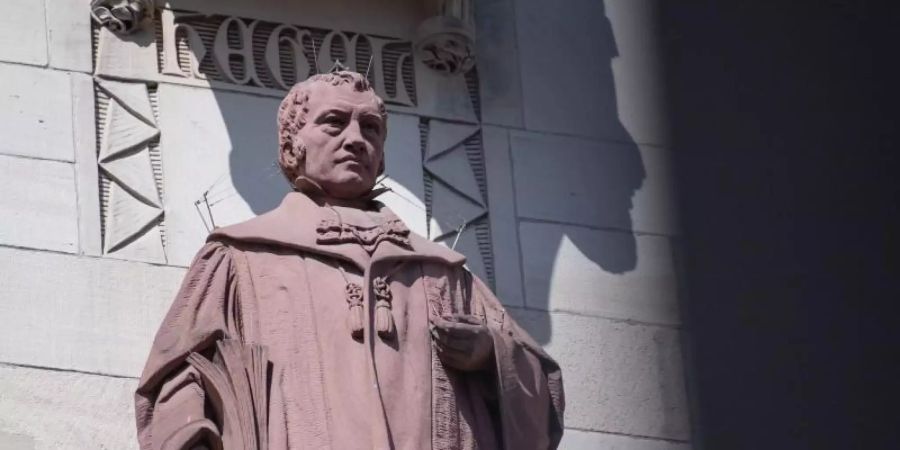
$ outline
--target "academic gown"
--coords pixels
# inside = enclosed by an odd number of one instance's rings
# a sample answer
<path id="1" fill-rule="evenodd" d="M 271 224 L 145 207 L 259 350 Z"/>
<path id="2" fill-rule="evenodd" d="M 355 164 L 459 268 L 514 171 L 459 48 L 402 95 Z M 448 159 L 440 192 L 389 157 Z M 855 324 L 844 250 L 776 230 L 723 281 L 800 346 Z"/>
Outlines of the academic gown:
<path id="1" fill-rule="evenodd" d="M 464 256 L 412 233 L 383 204 L 370 213 L 322 206 L 301 192 L 292 192 L 276 209 L 246 222 L 215 230 L 192 262 L 178 294 L 157 333 L 135 396 L 138 438 L 142 450 L 189 449 L 205 436 L 215 435 L 223 426 L 211 412 L 211 399 L 198 372 L 185 359 L 192 352 L 210 355 L 219 339 L 231 339 L 266 346 L 271 366 L 268 420 L 268 449 L 555 449 L 562 435 L 564 399 L 560 368 L 507 313 L 483 282 L 463 268 Z M 494 340 L 494 355 L 488 368 L 465 373 L 444 365 L 436 354 L 429 327 L 431 318 L 455 313 L 472 314 L 484 320 Z M 383 337 L 373 330 L 377 308 L 373 280 L 383 278 L 390 294 L 391 336 Z M 351 336 L 346 286 L 352 282 L 362 287 L 362 337 Z"/>

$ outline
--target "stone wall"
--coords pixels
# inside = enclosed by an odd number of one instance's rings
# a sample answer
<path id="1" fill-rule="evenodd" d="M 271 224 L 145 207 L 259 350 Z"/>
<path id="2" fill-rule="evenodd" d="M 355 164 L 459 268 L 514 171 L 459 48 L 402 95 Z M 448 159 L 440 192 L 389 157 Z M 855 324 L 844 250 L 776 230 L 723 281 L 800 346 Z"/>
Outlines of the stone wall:
<path id="1" fill-rule="evenodd" d="M 562 7 L 535 0 L 478 0 L 477 77 L 442 79 L 414 66 L 415 106 L 390 108 L 387 172 L 394 191 L 387 201 L 419 232 L 448 243 L 455 241 L 470 259 L 470 268 L 491 282 L 512 313 L 563 366 L 568 405 L 563 449 L 688 449 L 690 440 L 674 260 L 678 233 L 673 206 L 651 0 L 569 1 Z M 137 39 L 122 40 L 99 32 L 101 47 L 94 56 L 88 7 L 85 0 L 8 0 L 0 19 L 0 193 L 0 321 L 0 447 L 35 449 L 135 448 L 131 396 L 152 338 L 205 231 L 205 219 L 221 225 L 259 213 L 278 199 L 285 188 L 271 166 L 274 155 L 274 111 L 280 92 L 205 80 L 166 78 L 158 65 L 159 49 Z M 274 0 L 250 9 L 241 1 L 209 2 L 188 0 L 171 7 L 291 23 L 282 17 L 310 17 L 295 23 L 402 38 L 421 16 L 417 2 L 386 2 L 375 21 L 342 15 L 332 6 L 295 11 Z M 122 125 L 144 142 L 126 166 L 110 156 L 124 133 L 112 133 Z M 159 208 L 139 209 L 130 199 L 154 195 Z M 205 193 L 212 198 L 208 209 L 195 206 Z"/>

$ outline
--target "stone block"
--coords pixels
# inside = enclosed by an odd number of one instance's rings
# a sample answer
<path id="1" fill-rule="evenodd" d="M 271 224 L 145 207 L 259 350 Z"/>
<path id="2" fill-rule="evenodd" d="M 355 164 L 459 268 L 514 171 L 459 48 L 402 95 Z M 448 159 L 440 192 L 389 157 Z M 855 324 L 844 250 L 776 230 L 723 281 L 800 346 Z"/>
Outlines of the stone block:
<path id="1" fill-rule="evenodd" d="M 69 75 L 61 72 L 23 66 L 0 64 L 0 98 L 4 104 L 0 111 L 0 133 L 4 138 L 0 143 L 0 153 L 56 160 L 73 161 L 74 155 L 72 140 L 72 104 Z"/>
<path id="2" fill-rule="evenodd" d="M 524 118 L 527 129 L 631 142 L 656 143 L 664 132 L 662 101 L 662 75 L 659 70 L 659 57 L 654 30 L 651 0 L 631 1 L 605 1 L 579 0 L 566 2 L 565 7 L 537 0 L 516 1 L 519 60 L 522 76 Z"/>
<path id="3" fill-rule="evenodd" d="M 47 2 L 47 20 L 50 66 L 57 68 L 88 73 L 92 72 L 91 37 L 91 20 L 89 7 L 82 0 L 55 0 Z"/>
<path id="4" fill-rule="evenodd" d="M 133 408 L 133 393 L 137 385 L 137 380 L 58 371 L 0 365 L 0 426 L 0 448 L 15 450 L 35 450 L 138 449 Z"/>
<path id="5" fill-rule="evenodd" d="M 559 448 L 563 450 L 691 450 L 690 444 L 652 439 L 639 438 L 628 436 L 568 429 L 564 434 Z"/>
<path id="6" fill-rule="evenodd" d="M 73 253 L 78 250 L 78 238 L 77 205 L 75 191 L 75 179 L 73 165 L 69 163 L 31 159 L 7 156 L 0 156 L 0 207 L 0 244 L 13 246 L 38 248 Z"/>
<path id="7" fill-rule="evenodd" d="M 486 175 L 488 181 L 487 188 L 492 246 L 493 244 L 495 288 L 497 295 L 505 305 L 524 306 L 525 297 L 523 292 L 521 262 L 518 233 L 518 220 L 516 214 L 508 131 L 500 127 L 485 126 L 482 130 Z"/>
<path id="8" fill-rule="evenodd" d="M 679 331 L 670 327 L 648 326 L 564 313 L 550 313 L 510 308 L 510 312 L 523 327 L 544 343 L 547 351 L 561 365 L 566 396 L 566 425 L 577 429 L 685 441 L 690 440 L 690 434 Z"/>
<path id="9" fill-rule="evenodd" d="M 4 300 L 0 304 L 0 313 L 4 326 L 0 332 L 0 361 L 19 364 L 94 372 L 133 377 L 139 376 L 155 333 L 178 289 L 184 273 L 183 269 L 101 258 L 69 256 L 56 253 L 0 248 L 0 284 L 3 288 Z"/>
<path id="10" fill-rule="evenodd" d="M 517 53 L 515 12 L 512 0 L 488 0 L 475 2 L 476 54 L 481 96 L 481 113 L 482 123 L 502 125 L 519 128 L 523 127 L 522 106 L 522 90 Z"/>
<path id="11" fill-rule="evenodd" d="M 47 29 L 45 19 L 45 2 L 32 0 L 5 0 L 3 6 L 3 13 L 0 17 L 0 61 L 6 61 L 37 65 L 46 65 L 48 61 L 47 40 Z M 2 79 L 7 80 L 2 75 Z"/>
<path id="12" fill-rule="evenodd" d="M 582 227 L 542 223 L 524 222 L 519 224 L 527 307 L 537 309 L 570 311 L 616 319 L 632 320 L 650 323 L 679 324 L 676 277 L 672 244 L 669 238 L 659 236 L 635 235 L 625 232 L 595 230 Z"/>
<path id="13" fill-rule="evenodd" d="M 525 132 L 511 132 L 511 141 L 517 208 L 519 217 L 591 226 L 669 235 L 677 234 L 677 222 L 674 211 L 673 181 L 670 171 L 668 150 L 653 146 L 608 142 Z"/>
<path id="14" fill-rule="evenodd" d="M 523 0 L 515 3 L 520 69 L 522 80 L 524 119 L 526 129 L 621 140 L 627 139 L 627 134 L 619 121 L 616 109 L 615 83 L 609 62 L 617 55 L 611 26 L 605 16 L 602 2 L 591 0 L 578 0 L 566 2 L 565 8 L 553 3 L 537 0 Z"/>

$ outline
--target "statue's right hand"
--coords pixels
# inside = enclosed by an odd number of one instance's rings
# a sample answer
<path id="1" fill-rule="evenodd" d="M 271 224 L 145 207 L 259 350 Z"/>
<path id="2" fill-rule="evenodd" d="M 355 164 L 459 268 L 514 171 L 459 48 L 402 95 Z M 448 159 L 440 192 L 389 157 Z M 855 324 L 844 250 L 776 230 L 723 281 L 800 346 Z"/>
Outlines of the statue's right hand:
<path id="1" fill-rule="evenodd" d="M 493 353 L 493 340 L 488 329 L 481 318 L 469 315 L 454 315 L 450 317 L 437 317 L 431 320 L 431 334 L 436 347 L 437 353 L 442 362 L 456 369 L 467 371 L 480 370 L 490 365 Z"/>

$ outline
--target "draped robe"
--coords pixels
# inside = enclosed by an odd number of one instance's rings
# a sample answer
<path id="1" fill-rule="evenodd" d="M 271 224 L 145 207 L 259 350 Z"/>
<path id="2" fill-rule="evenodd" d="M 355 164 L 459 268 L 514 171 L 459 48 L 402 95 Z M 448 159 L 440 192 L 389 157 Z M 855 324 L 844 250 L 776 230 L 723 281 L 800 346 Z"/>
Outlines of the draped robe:
<path id="1" fill-rule="evenodd" d="M 268 403 L 269 449 L 555 449 L 562 435 L 564 401 L 560 368 L 507 313 L 483 282 L 463 268 L 464 256 L 408 231 L 384 205 L 369 213 L 321 206 L 302 193 L 293 192 L 274 210 L 246 222 L 215 230 L 193 261 L 177 295 L 156 336 L 135 396 L 138 437 L 142 450 L 189 449 L 202 439 L 217 434 L 222 426 L 210 412 L 210 399 L 201 377 L 185 360 L 192 351 L 209 355 L 220 338 L 267 346 L 271 366 L 271 382 Z M 472 314 L 484 320 L 494 342 L 492 362 L 483 370 L 463 372 L 444 365 L 436 354 L 429 327 L 431 318 L 456 313 Z M 386 339 L 373 331 L 375 304 L 372 279 L 385 276 L 392 298 L 390 311 L 394 325 L 394 334 Z M 354 340 L 348 328 L 345 287 L 349 282 L 363 286 L 363 338 Z M 372 227 L 365 219 L 370 216 L 393 226 Z"/>

